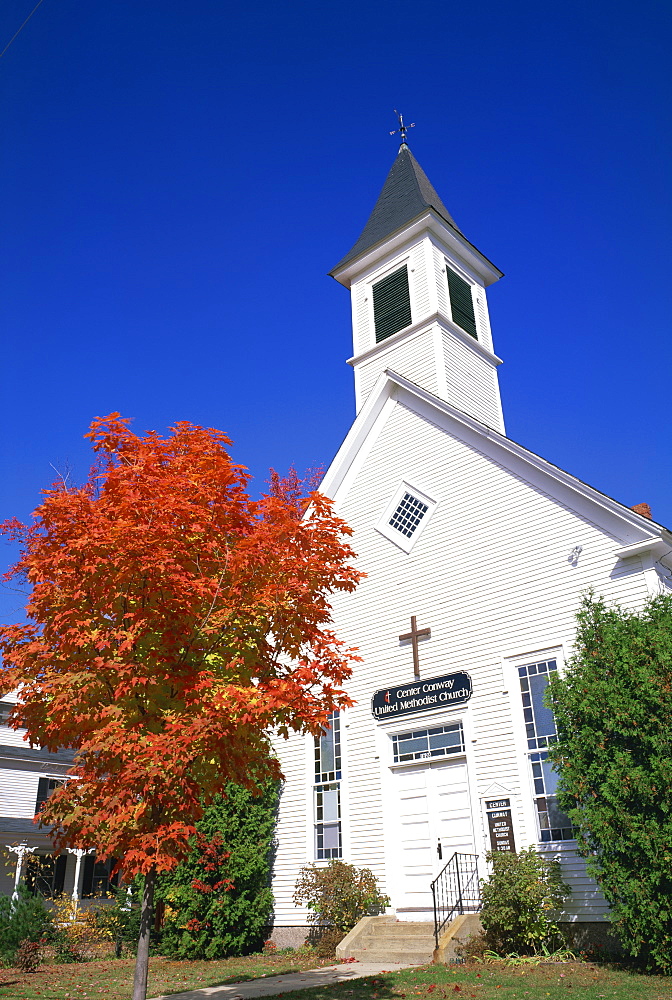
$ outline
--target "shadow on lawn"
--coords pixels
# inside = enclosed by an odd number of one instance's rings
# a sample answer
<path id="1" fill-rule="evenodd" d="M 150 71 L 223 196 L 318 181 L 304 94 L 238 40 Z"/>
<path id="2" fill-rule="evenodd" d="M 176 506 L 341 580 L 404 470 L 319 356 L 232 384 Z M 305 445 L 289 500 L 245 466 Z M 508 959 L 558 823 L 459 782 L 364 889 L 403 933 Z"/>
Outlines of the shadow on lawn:
<path id="1" fill-rule="evenodd" d="M 209 988 L 220 986 L 232 986 L 246 982 L 260 982 L 264 979 L 271 979 L 291 974 L 299 974 L 305 983 L 301 988 L 281 994 L 290 1000 L 295 997 L 307 1000 L 313 992 L 337 988 L 342 995 L 373 996 L 377 1000 L 399 1000 L 399 995 L 392 987 L 394 983 L 391 973 L 384 972 L 371 976 L 341 980 L 337 982 L 329 981 L 324 977 L 325 968 L 306 970 L 289 969 L 283 972 L 275 972 L 271 975 L 259 977 L 231 977 L 221 980 L 214 980 L 208 983 Z M 269 992 L 268 997 L 280 995 Z"/>
<path id="2" fill-rule="evenodd" d="M 220 980 L 214 981 L 209 985 L 216 986 L 233 985 L 237 983 L 243 983 L 257 981 L 293 974 L 299 974 L 305 971 L 296 966 L 289 966 L 289 967 L 268 973 L 262 973 L 258 975 L 248 975 L 239 973 Z"/>

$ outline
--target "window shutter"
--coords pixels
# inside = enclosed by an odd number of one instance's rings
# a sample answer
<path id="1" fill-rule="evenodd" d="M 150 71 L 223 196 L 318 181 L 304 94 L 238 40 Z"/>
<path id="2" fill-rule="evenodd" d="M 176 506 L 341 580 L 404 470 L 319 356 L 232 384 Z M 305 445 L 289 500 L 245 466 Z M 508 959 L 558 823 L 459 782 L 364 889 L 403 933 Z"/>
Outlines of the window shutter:
<path id="1" fill-rule="evenodd" d="M 82 882 L 82 890 L 81 894 L 83 898 L 91 897 L 93 893 L 93 880 L 95 861 L 95 855 L 87 854 L 84 859 Z"/>
<path id="2" fill-rule="evenodd" d="M 450 268 L 446 267 L 447 272 L 452 318 L 455 323 L 475 338 L 477 337 L 475 317 L 471 288 L 469 284 Z"/>
<path id="3" fill-rule="evenodd" d="M 38 783 L 38 788 L 36 801 L 35 812 L 37 814 L 49 797 L 49 779 L 45 777 L 40 777 Z"/>
<path id="4" fill-rule="evenodd" d="M 407 265 L 402 268 L 373 285 L 373 300 L 376 343 L 379 343 L 412 323 L 411 315 L 409 286 Z"/>
<path id="5" fill-rule="evenodd" d="M 65 880 L 65 876 L 67 865 L 67 854 L 61 854 L 56 858 L 53 885 L 53 892 L 54 896 L 58 896 L 63 892 Z"/>

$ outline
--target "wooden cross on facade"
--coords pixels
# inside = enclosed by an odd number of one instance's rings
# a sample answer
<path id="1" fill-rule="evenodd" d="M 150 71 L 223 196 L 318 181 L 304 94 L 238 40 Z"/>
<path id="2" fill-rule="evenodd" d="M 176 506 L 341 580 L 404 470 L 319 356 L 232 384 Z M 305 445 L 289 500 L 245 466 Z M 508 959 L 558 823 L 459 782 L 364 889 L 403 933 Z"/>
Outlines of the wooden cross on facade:
<path id="1" fill-rule="evenodd" d="M 416 616 L 411 616 L 411 632 L 399 636 L 399 641 L 406 641 L 410 640 L 412 644 L 413 654 L 414 676 L 420 678 L 419 654 L 418 649 L 418 640 L 421 638 L 429 638 L 431 635 L 431 631 L 429 628 L 417 629 L 417 621 Z"/>

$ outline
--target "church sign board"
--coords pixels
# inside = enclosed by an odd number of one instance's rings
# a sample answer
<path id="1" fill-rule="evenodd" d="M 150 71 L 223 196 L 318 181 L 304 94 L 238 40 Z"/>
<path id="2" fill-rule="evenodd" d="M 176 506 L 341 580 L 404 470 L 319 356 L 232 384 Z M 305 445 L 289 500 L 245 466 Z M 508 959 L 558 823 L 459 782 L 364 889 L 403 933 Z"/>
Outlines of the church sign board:
<path id="1" fill-rule="evenodd" d="M 394 685 L 374 692 L 371 703 L 372 713 L 376 719 L 392 718 L 431 709 L 463 704 L 470 699 L 472 692 L 472 678 L 465 672 L 458 672 L 452 674 Z"/>
<path id="2" fill-rule="evenodd" d="M 491 850 L 504 852 L 515 853 L 515 847 L 510 798 L 501 798 L 503 799 L 486 801 L 486 809 L 491 846 Z"/>

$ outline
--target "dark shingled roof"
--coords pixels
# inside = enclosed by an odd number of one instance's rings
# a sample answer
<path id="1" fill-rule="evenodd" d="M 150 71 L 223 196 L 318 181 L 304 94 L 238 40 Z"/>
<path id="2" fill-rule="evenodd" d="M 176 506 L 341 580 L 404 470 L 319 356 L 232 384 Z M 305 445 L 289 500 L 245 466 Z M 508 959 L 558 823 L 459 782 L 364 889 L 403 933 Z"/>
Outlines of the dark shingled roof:
<path id="1" fill-rule="evenodd" d="M 342 259 L 330 273 L 331 275 L 408 223 L 431 207 L 457 232 L 461 232 L 454 221 L 426 175 L 406 144 L 402 144 L 371 214 L 359 238 L 348 254 Z"/>
<path id="2" fill-rule="evenodd" d="M 0 817 L 0 834 L 28 835 L 33 834 L 44 837 L 48 837 L 51 829 L 46 827 L 40 828 L 32 819 L 11 817 Z"/>
<path id="3" fill-rule="evenodd" d="M 53 752 L 43 748 L 37 747 L 32 748 L 27 745 L 24 747 L 12 745 L 13 746 L 0 745 L 0 757 L 5 758 L 11 758 L 30 762 L 45 763 L 72 764 L 75 756 L 74 751 L 70 750 L 61 750 Z"/>

